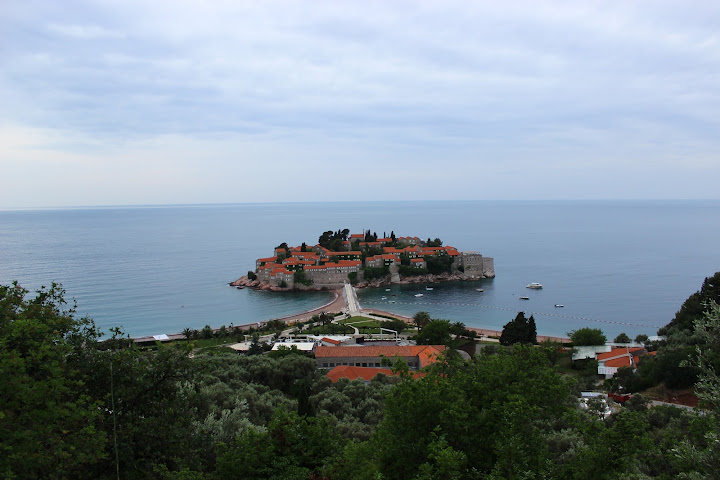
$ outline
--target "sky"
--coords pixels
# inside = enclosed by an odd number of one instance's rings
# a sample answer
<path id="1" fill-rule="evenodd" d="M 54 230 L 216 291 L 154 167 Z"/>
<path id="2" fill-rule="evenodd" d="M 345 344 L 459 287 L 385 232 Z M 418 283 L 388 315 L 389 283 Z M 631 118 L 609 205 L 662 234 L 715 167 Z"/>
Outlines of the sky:
<path id="1" fill-rule="evenodd" d="M 105 1 L 3 0 L 0 10 L 0 208 L 258 202 L 400 200 L 719 199 L 720 192 L 720 2 L 708 1 L 431 1 L 275 1 L 109 0 Z"/>

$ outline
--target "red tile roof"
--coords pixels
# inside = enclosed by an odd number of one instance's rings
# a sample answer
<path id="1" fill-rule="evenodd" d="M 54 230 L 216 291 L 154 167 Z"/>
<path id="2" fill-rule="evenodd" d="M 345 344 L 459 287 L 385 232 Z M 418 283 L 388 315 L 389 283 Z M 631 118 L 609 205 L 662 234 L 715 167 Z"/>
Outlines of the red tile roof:
<path id="1" fill-rule="evenodd" d="M 322 337 L 321 341 L 333 344 L 334 345 L 341 345 L 342 342 L 338 340 L 331 339 L 326 337 Z"/>
<path id="2" fill-rule="evenodd" d="M 336 382 L 342 378 L 347 378 L 352 380 L 360 378 L 366 381 L 369 381 L 380 373 L 390 376 L 394 375 L 389 368 L 378 368 L 362 367 L 348 366 L 342 365 L 344 366 L 336 366 L 327 373 L 327 377 Z"/>
<path id="3" fill-rule="evenodd" d="M 618 368 L 623 367 L 627 367 L 632 366 L 631 357 L 626 355 L 620 357 L 607 360 L 604 363 L 605 367 L 616 367 Z"/>
<path id="4" fill-rule="evenodd" d="M 405 357 L 419 357 L 420 367 L 424 367 L 435 362 L 439 354 L 447 348 L 443 345 L 421 345 L 417 346 L 373 346 L 351 347 L 337 347 L 317 346 L 315 353 L 316 358 L 353 357 L 379 358 L 381 356 L 392 358 L 396 356 Z"/>
<path id="5" fill-rule="evenodd" d="M 391 370 L 386 368 L 363 367 L 349 366 L 342 365 L 344 366 L 336 366 L 328 372 L 326 376 L 334 382 L 336 382 L 342 378 L 347 378 L 350 380 L 354 380 L 360 378 L 366 381 L 370 381 L 376 376 L 381 373 L 390 376 L 396 376 L 399 374 L 393 374 Z M 409 372 L 412 377 L 417 378 L 425 376 L 424 372 Z"/>
<path id="6" fill-rule="evenodd" d="M 631 348 L 625 347 L 615 347 L 610 352 L 606 352 L 597 354 L 596 358 L 598 362 L 630 354 L 644 350 L 642 347 L 635 347 Z"/>

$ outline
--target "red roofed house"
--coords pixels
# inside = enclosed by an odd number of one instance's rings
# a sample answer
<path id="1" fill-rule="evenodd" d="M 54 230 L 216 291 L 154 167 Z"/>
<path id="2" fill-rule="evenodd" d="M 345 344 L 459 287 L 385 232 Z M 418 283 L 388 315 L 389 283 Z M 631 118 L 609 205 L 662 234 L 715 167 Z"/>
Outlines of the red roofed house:
<path id="1" fill-rule="evenodd" d="M 609 352 L 601 353 L 597 354 L 596 358 L 598 362 L 598 374 L 603 375 L 607 378 L 612 378 L 617 372 L 619 368 L 626 367 L 631 367 L 635 368 L 638 362 L 638 358 L 643 355 L 647 354 L 646 350 L 642 347 L 621 347 L 614 348 Z"/>
<path id="2" fill-rule="evenodd" d="M 383 374 L 389 376 L 398 376 L 388 368 L 360 367 L 341 365 L 335 367 L 325 375 L 334 382 L 338 381 L 342 378 L 346 378 L 350 380 L 354 380 L 359 378 L 365 381 L 366 383 L 369 382 L 379 374 Z M 418 372 L 411 372 L 411 375 L 416 378 L 424 375 L 424 373 Z"/>
<path id="3" fill-rule="evenodd" d="M 447 348 L 443 345 L 420 345 L 416 346 L 341 346 L 337 347 L 317 346 L 315 353 L 318 368 L 333 368 L 340 365 L 362 367 L 380 367 L 383 357 L 392 360 L 396 357 L 403 359 L 411 369 L 417 370 L 436 362 L 440 354 Z"/>

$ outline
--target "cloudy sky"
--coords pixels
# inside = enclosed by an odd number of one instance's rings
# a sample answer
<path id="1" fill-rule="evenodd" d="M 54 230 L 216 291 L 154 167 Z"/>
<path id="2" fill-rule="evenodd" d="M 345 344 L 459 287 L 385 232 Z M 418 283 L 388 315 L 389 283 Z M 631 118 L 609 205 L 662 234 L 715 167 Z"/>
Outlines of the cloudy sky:
<path id="1" fill-rule="evenodd" d="M 720 198 L 720 2 L 464 1 L 268 1 L 110 0 L 106 1 L 4 0 L 0 13 L 0 208 L 53 206 L 398 199 L 539 199 Z"/>

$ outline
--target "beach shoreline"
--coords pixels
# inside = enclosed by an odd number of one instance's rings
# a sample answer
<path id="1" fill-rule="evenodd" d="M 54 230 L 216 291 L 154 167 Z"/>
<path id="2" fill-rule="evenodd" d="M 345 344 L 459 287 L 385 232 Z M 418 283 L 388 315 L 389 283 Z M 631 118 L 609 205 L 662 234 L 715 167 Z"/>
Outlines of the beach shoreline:
<path id="1" fill-rule="evenodd" d="M 346 300 L 342 293 L 342 289 L 334 289 L 330 291 L 336 296 L 332 301 L 320 306 L 300 313 L 274 319 L 281 321 L 287 325 L 293 325 L 299 322 L 310 320 L 312 316 L 322 312 L 335 313 L 339 313 L 348 307 Z M 364 313 L 372 315 L 386 316 L 402 320 L 409 324 L 413 324 L 413 318 L 399 314 L 382 310 L 369 308 L 360 310 Z M 503 331 L 474 327 L 465 327 L 469 330 L 474 331 L 482 338 L 499 338 Z M 230 328 L 234 329 L 247 330 L 253 327 L 265 324 L 272 320 L 265 320 L 263 321 L 253 322 L 241 325 L 231 325 Z M 565 337 L 561 337 L 538 335 L 536 341 L 541 342 L 547 340 L 563 343 L 567 343 L 571 340 Z M 157 336 L 145 336 L 132 338 L 137 343 L 157 341 Z M 166 334 L 167 339 L 162 339 L 166 341 L 182 340 L 186 337 L 181 333 Z M 221 328 L 216 328 L 212 331 L 217 332 Z"/>

